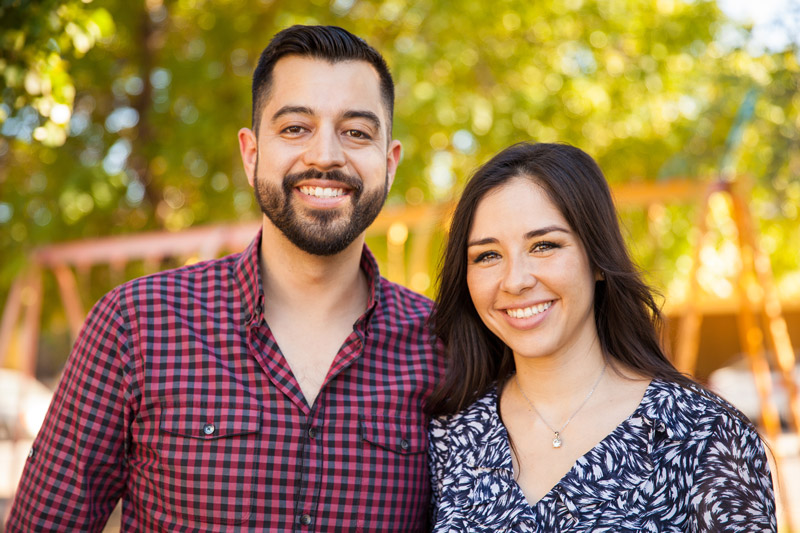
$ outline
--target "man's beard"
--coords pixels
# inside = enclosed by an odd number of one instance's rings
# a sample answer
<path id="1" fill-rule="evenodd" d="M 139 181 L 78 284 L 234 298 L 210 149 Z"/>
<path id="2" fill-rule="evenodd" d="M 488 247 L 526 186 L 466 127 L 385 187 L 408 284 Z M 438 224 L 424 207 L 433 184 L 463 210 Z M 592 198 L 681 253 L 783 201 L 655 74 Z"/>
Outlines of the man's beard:
<path id="1" fill-rule="evenodd" d="M 380 212 L 388 194 L 388 174 L 383 189 L 365 193 L 362 180 L 345 174 L 337 169 L 324 173 L 313 168 L 301 173 L 285 175 L 281 186 L 271 184 L 255 176 L 254 183 L 255 196 L 262 211 L 277 228 L 286 236 L 289 241 L 302 250 L 312 255 L 329 256 L 341 252 L 366 230 Z M 345 206 L 331 209 L 304 209 L 300 216 L 294 206 L 294 188 L 301 181 L 310 179 L 331 180 L 346 185 L 349 189 L 351 209 L 348 218 Z"/>

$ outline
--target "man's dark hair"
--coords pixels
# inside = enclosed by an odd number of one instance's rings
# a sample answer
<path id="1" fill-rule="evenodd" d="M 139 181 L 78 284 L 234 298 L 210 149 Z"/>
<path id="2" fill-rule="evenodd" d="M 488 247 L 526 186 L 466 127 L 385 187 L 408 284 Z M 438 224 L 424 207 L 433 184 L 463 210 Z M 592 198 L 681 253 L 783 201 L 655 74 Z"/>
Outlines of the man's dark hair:
<path id="1" fill-rule="evenodd" d="M 394 101 L 394 84 L 386 62 L 382 56 L 362 39 L 339 27 L 333 26 L 311 26 L 295 25 L 278 32 L 263 51 L 253 75 L 252 88 L 252 99 L 253 103 L 252 116 L 253 129 L 257 136 L 262 111 L 270 92 L 274 67 L 281 58 L 290 55 L 326 60 L 332 63 L 347 61 L 364 61 L 370 64 L 379 74 L 381 93 L 387 113 L 389 130 L 391 133 Z"/>

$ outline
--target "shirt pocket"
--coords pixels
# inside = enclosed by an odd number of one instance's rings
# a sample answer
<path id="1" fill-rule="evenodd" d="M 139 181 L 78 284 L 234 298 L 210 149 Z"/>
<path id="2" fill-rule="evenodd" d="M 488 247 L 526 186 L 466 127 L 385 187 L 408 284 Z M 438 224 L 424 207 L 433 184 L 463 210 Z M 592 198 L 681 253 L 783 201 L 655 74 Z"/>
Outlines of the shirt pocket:
<path id="1" fill-rule="evenodd" d="M 426 433 L 423 427 L 409 420 L 396 418 L 368 419 L 361 418 L 358 423 L 362 439 L 375 446 L 402 455 L 412 455 L 426 452 L 427 446 Z"/>
<path id="2" fill-rule="evenodd" d="M 178 517 L 191 522 L 195 521 L 219 524 L 237 524 L 246 521 L 250 515 L 260 445 L 261 409 L 255 404 L 232 401 L 210 404 L 175 405 L 162 407 L 159 424 L 160 504 L 168 516 Z"/>
<path id="3" fill-rule="evenodd" d="M 361 441 L 359 463 L 362 481 L 359 485 L 359 531 L 422 531 L 427 528 L 428 512 L 430 501 L 430 482 L 427 467 L 427 435 L 425 422 L 420 419 L 384 416 L 359 417 L 358 428 Z"/>

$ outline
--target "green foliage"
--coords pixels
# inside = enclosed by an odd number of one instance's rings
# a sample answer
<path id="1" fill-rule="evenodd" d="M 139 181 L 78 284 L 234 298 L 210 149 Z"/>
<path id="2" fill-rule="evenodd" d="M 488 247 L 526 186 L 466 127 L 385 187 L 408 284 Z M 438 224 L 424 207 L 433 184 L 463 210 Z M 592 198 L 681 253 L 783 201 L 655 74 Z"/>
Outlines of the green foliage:
<path id="1" fill-rule="evenodd" d="M 81 1 L 60 2 L 56 1 L 4 0 L 0 6 L 0 19 L 2 23 L 0 42 L 3 54 L 0 64 L 2 75 L 2 108 L 0 112 L 0 121 L 4 122 L 10 117 L 19 124 L 13 126 L 15 136 L 27 140 L 31 137 L 47 146 L 61 146 L 66 140 L 68 123 L 76 91 L 69 73 L 69 59 L 82 57 L 99 41 L 113 34 L 114 24 L 111 15 L 104 8 L 90 9 Z M 12 127 L 6 126 L 3 133 L 7 134 Z"/>
<path id="2" fill-rule="evenodd" d="M 612 184 L 662 180 L 680 176 L 710 179 L 718 174 L 723 156 L 734 162 L 737 172 L 752 176 L 754 206 L 769 253 L 780 276 L 796 270 L 796 249 L 779 243 L 797 242 L 800 160 L 800 72 L 797 49 L 754 57 L 726 36 L 747 34 L 724 19 L 714 2 L 671 0 L 511 0 L 447 2 L 430 0 L 256 0 L 246 3 L 230 0 L 64 0 L 0 0 L 3 52 L 0 157 L 0 301 L 12 277 L 23 267 L 25 250 L 40 243 L 157 228 L 176 230 L 196 224 L 254 218 L 257 214 L 237 153 L 236 131 L 250 122 L 250 75 L 260 52 L 277 29 L 296 23 L 338 24 L 363 37 L 386 55 L 398 84 L 394 135 L 404 143 L 404 157 L 389 202 L 414 204 L 452 199 L 475 167 L 501 148 L 520 140 L 565 141 L 579 145 L 597 158 Z M 675 204 L 654 212 L 626 211 L 623 216 L 638 257 L 657 285 L 665 288 L 680 273 L 691 244 L 687 236 L 695 218 L 695 207 Z M 755 88 L 757 95 L 753 116 L 743 125 L 741 141 L 733 153 L 725 154 L 729 132 L 745 95 Z"/>

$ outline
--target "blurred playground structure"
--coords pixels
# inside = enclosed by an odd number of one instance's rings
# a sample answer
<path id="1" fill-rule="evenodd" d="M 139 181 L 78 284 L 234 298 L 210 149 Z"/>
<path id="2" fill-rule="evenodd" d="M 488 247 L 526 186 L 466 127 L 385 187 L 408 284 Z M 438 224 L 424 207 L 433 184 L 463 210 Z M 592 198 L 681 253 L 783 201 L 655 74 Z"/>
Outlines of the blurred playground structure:
<path id="1" fill-rule="evenodd" d="M 92 304 L 103 292 L 134 277 L 239 251 L 251 241 L 260 223 L 243 221 L 257 206 L 229 143 L 251 118 L 249 81 L 266 37 L 291 24 L 335 24 L 353 31 L 386 55 L 396 82 L 394 135 L 403 142 L 403 163 L 384 210 L 366 235 L 384 276 L 431 297 L 453 197 L 473 167 L 504 146 L 525 139 L 572 142 L 593 155 L 609 177 L 630 244 L 651 283 L 664 294 L 665 344 L 676 365 L 723 395 L 756 422 L 774 454 L 780 532 L 800 531 L 800 449 L 797 348 L 800 341 L 800 54 L 800 0 L 711 0 L 603 1 L 565 0 L 466 2 L 383 0 L 263 0 L 250 2 L 50 0 L 2 3 L 0 80 L 0 338 L 0 526 L 62 366 Z M 105 532 L 120 531 L 113 518 Z M 72 240 L 125 232 L 129 235 Z M 236 218 L 237 223 L 206 225 Z"/>
<path id="2" fill-rule="evenodd" d="M 774 284 L 768 257 L 759 249 L 759 240 L 739 180 L 704 180 L 687 178 L 656 182 L 631 183 L 613 187 L 615 200 L 619 209 L 645 209 L 673 203 L 693 204 L 698 207 L 687 293 L 682 301 L 667 299 L 664 308 L 668 327 L 665 341 L 677 367 L 710 384 L 759 423 L 762 433 L 772 447 L 778 477 L 781 532 L 800 527 L 800 439 L 800 407 L 797 390 L 798 379 L 790 333 L 800 336 L 800 306 L 795 302 L 782 302 Z M 4 380 L 0 409 L 0 514 L 4 500 L 8 502 L 23 464 L 27 449 L 42 419 L 49 392 L 33 379 L 40 346 L 42 305 L 62 306 L 73 340 L 78 334 L 90 304 L 80 299 L 96 268 L 109 268 L 114 282 L 124 281 L 125 266 L 135 262 L 142 263 L 144 272 L 154 272 L 169 264 L 188 264 L 243 249 L 255 235 L 260 222 L 235 224 L 199 227 L 177 232 L 155 232 L 61 243 L 38 248 L 30 255 L 28 267 L 16 279 L 3 306 L 0 327 L 0 366 Z M 376 250 L 383 275 L 416 290 L 431 293 L 432 273 L 449 220 L 450 203 L 409 206 L 388 206 L 368 231 L 368 241 Z M 725 232 L 738 254 L 732 294 L 723 301 L 706 293 L 700 283 L 707 237 L 720 217 L 711 215 L 714 210 L 726 209 L 730 228 Z M 45 294 L 44 276 L 53 275 L 59 295 Z"/>

